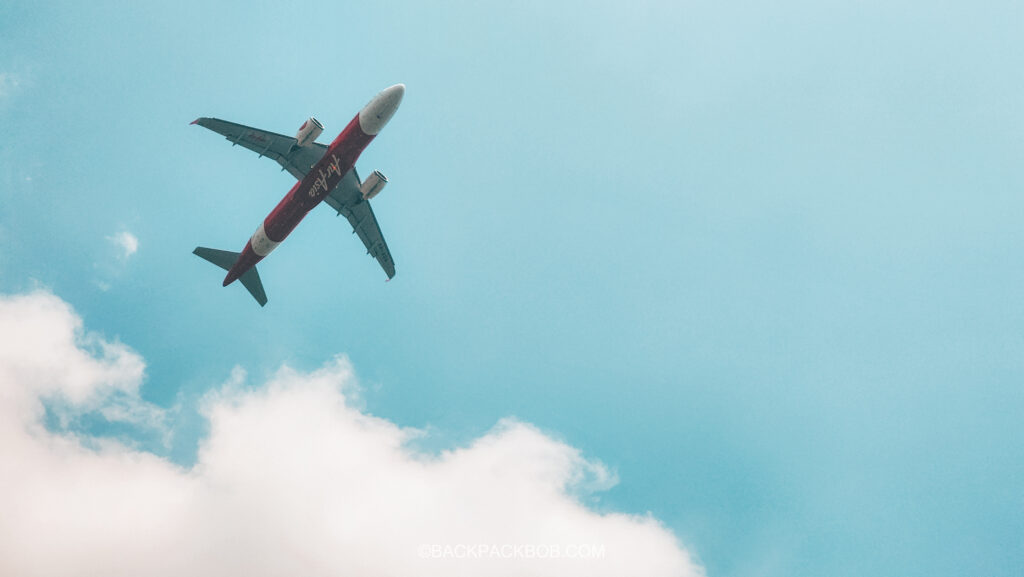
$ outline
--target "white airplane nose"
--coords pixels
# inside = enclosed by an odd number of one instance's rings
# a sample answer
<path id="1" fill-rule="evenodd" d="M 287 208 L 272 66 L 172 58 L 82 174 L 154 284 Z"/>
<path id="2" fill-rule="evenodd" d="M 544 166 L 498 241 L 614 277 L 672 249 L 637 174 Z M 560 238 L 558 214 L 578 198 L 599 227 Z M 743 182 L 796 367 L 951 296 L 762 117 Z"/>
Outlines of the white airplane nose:
<path id="1" fill-rule="evenodd" d="M 405 84 L 396 84 L 385 89 L 376 95 L 359 113 L 359 120 L 360 128 L 366 135 L 376 135 L 384 127 L 394 114 L 402 100 L 405 90 Z"/>

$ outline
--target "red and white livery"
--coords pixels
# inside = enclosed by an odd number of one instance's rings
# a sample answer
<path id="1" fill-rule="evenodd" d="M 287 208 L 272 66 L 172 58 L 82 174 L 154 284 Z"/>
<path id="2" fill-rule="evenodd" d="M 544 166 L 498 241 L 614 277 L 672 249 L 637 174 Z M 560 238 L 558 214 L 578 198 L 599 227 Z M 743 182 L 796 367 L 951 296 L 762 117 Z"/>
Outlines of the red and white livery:
<path id="1" fill-rule="evenodd" d="M 324 201 L 340 214 L 345 216 L 372 256 L 378 260 L 390 280 L 395 274 L 394 263 L 369 203 L 387 184 L 386 176 L 376 170 L 362 183 L 353 166 L 362 152 L 394 115 L 404 95 L 405 85 L 397 84 L 380 92 L 352 119 L 329 146 L 314 142 L 323 130 L 323 125 L 312 116 L 301 126 L 294 138 L 213 118 L 200 118 L 193 122 L 223 135 L 233 142 L 275 160 L 299 180 L 258 227 L 240 253 L 197 247 L 194 253 L 228 271 L 223 283 L 224 287 L 239 279 L 262 307 L 267 299 L 255 265 L 276 248 L 314 207 Z"/>

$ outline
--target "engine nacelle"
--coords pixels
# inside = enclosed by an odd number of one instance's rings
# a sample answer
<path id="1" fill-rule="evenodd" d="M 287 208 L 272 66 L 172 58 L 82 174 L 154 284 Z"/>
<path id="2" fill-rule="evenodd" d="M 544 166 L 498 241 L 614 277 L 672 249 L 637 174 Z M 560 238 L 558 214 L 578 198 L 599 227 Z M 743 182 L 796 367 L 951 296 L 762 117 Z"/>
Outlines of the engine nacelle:
<path id="1" fill-rule="evenodd" d="M 361 184 L 360 191 L 364 200 L 368 200 L 373 198 L 378 195 L 388 182 L 387 178 L 379 171 L 375 170 L 372 174 L 367 177 Z"/>
<path id="2" fill-rule="evenodd" d="M 297 145 L 302 147 L 311 146 L 322 132 L 324 127 L 317 119 L 311 117 L 305 121 L 299 129 L 296 135 Z"/>

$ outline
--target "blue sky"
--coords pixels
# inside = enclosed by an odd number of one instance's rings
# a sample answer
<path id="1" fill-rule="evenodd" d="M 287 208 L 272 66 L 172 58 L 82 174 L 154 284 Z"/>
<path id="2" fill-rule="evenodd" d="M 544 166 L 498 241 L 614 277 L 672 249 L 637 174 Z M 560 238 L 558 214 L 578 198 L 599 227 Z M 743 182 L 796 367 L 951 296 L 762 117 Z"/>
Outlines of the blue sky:
<path id="1" fill-rule="evenodd" d="M 589 499 L 597 511 L 649 512 L 668 526 L 712 575 L 1013 575 L 1024 565 L 1024 386 L 1024 269 L 1021 264 L 1024 174 L 1024 9 L 1014 2 L 719 2 L 321 3 L 14 3 L 0 5 L 0 290 L 16 295 L 43 286 L 73 306 L 89 329 L 133 347 L 148 363 L 142 398 L 176 412 L 174 444 L 148 448 L 187 467 L 206 431 L 195 402 L 239 367 L 262 379 L 285 364 L 308 372 L 346 353 L 365 388 L 366 410 L 402 426 L 428 429 L 431 450 L 460 446 L 513 415 L 614 468 L 620 483 Z M 402 107 L 356 165 L 364 173 L 380 168 L 392 182 L 373 204 L 399 271 L 390 284 L 342 219 L 318 208 L 259 269 L 271 302 L 262 311 L 239 286 L 220 288 L 222 272 L 190 254 L 197 245 L 237 251 L 293 182 L 274 165 L 188 122 L 209 115 L 292 135 L 309 114 L 323 121 L 328 142 L 377 91 L 398 81 L 408 85 Z M 125 258 L 111 239 L 124 231 L 138 238 L 138 251 Z"/>

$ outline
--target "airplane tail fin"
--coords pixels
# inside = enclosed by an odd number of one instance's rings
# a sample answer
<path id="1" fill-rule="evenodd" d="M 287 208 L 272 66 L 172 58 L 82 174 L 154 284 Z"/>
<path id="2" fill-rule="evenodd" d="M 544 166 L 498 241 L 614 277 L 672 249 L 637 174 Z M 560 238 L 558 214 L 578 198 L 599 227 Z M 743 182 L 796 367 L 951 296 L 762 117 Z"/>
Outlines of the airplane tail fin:
<path id="1" fill-rule="evenodd" d="M 198 247 L 192 252 L 196 255 L 216 265 L 225 270 L 230 270 L 241 254 L 235 252 L 212 249 L 204 247 Z"/>
<path id="2" fill-rule="evenodd" d="M 198 247 L 192 252 L 196 255 L 212 263 L 225 270 L 230 270 L 241 254 L 235 252 L 212 249 L 204 247 Z M 253 297 L 261 306 L 265 306 L 268 300 L 255 265 L 238 279 Z"/>

